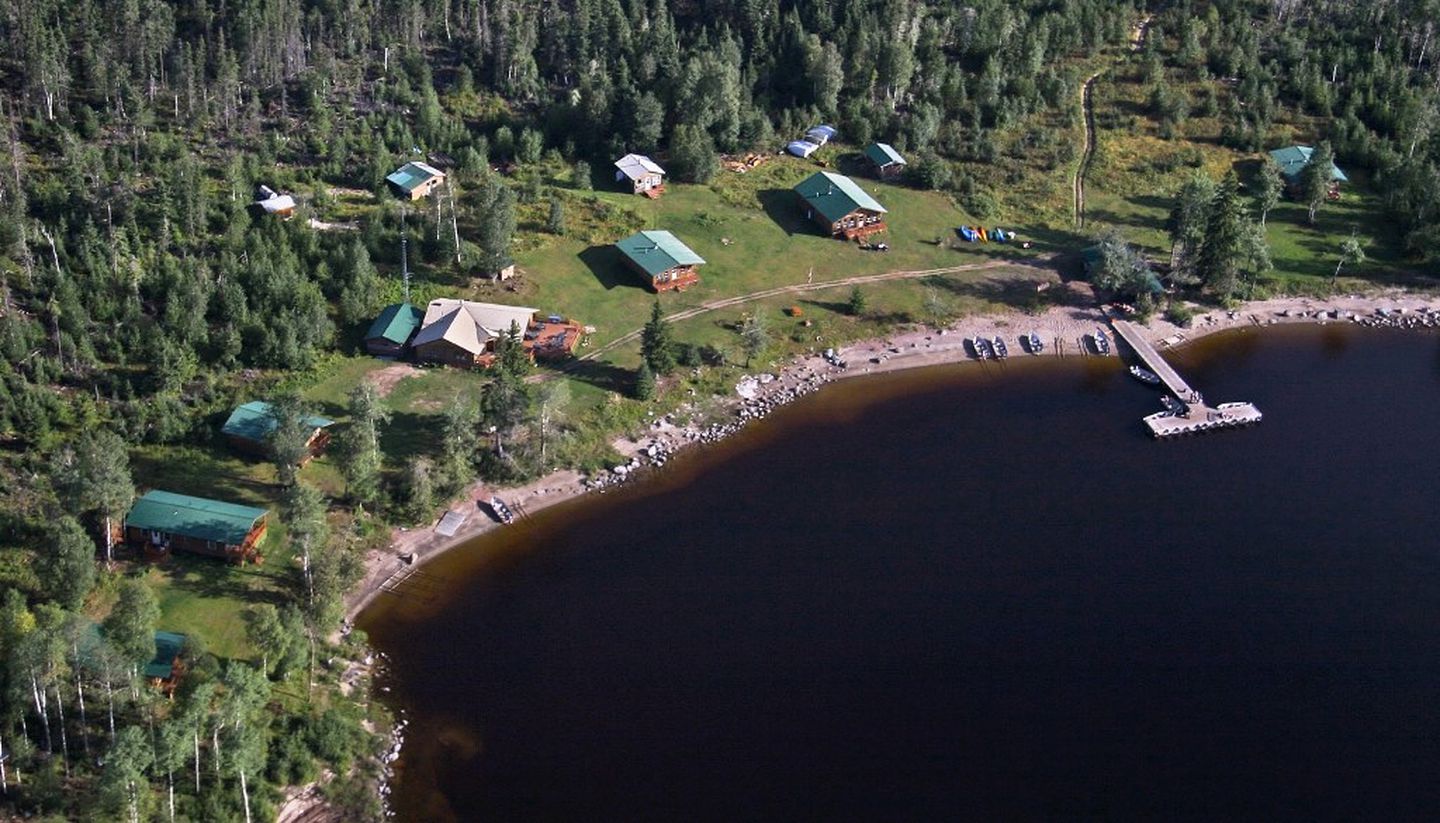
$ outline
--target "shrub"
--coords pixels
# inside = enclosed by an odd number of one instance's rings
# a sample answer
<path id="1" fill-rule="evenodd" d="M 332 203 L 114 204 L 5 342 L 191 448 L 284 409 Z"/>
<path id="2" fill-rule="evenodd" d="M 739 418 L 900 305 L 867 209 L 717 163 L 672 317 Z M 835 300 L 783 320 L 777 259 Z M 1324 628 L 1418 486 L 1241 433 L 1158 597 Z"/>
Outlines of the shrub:
<path id="1" fill-rule="evenodd" d="M 1186 328 L 1190 327 L 1197 312 L 1195 308 L 1187 304 L 1181 303 L 1171 303 L 1165 312 L 1165 318 L 1179 327 Z"/>

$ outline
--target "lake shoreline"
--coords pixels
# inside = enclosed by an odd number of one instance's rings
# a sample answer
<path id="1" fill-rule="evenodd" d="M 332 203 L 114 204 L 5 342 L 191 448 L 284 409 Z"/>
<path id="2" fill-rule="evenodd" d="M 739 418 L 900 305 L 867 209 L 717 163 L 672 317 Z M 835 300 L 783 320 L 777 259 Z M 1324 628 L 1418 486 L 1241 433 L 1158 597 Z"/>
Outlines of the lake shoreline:
<path id="1" fill-rule="evenodd" d="M 433 526 L 395 530 L 386 549 L 373 551 L 365 558 L 363 579 L 345 598 L 345 615 L 351 622 L 383 593 L 386 585 L 401 574 L 500 526 L 481 505 L 494 494 L 527 516 L 596 491 L 602 491 L 662 467 L 674 454 L 701 444 L 716 443 L 775 410 L 834 381 L 921 368 L 979 362 L 967 343 L 976 336 L 1007 338 L 1014 359 L 1094 357 L 1085 337 L 1107 324 L 1107 307 L 1061 306 L 1033 315 L 1015 310 L 964 317 L 937 331 L 924 327 L 906 329 L 885 337 L 858 341 L 835 352 L 838 365 L 819 353 L 792 358 L 770 371 L 745 376 L 720 404 L 727 421 L 703 427 L 693 422 L 677 425 L 670 415 L 655 420 L 644 436 L 634 440 L 621 437 L 614 445 L 627 461 L 610 473 L 589 478 L 574 470 L 560 470 L 518 487 L 500 488 L 477 482 L 457 502 L 455 511 L 469 515 L 452 537 L 436 534 Z M 1250 302 L 1234 310 L 1214 309 L 1196 315 L 1191 325 L 1183 328 L 1158 316 L 1141 330 L 1158 349 L 1175 348 L 1221 332 L 1296 323 L 1319 324 L 1335 323 L 1408 326 L 1440 304 L 1435 296 L 1399 290 L 1328 298 L 1296 297 Z M 1034 330 L 1046 346 L 1039 356 L 1021 352 L 1018 337 Z"/>

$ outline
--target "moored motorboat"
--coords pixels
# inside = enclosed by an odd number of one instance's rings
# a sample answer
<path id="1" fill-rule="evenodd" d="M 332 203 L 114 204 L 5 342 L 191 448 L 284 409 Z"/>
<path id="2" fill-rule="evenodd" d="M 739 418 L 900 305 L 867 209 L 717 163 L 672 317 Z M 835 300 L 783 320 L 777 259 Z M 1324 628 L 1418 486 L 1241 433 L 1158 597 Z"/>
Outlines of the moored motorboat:
<path id="1" fill-rule="evenodd" d="M 987 358 L 986 350 L 985 339 L 977 335 L 969 340 L 975 355 L 978 359 L 983 360 Z"/>
<path id="2" fill-rule="evenodd" d="M 1030 354 L 1038 354 L 1044 351 L 1044 345 L 1037 332 L 1031 331 L 1027 337 Z"/>
<path id="3" fill-rule="evenodd" d="M 993 340 L 993 350 L 997 359 L 1002 359 L 1008 357 L 1008 347 L 1003 338 L 997 335 Z"/>
<path id="4" fill-rule="evenodd" d="M 1130 374 L 1138 380 L 1149 385 L 1156 386 L 1160 385 L 1161 381 L 1158 375 L 1138 365 L 1131 365 L 1129 369 Z"/>

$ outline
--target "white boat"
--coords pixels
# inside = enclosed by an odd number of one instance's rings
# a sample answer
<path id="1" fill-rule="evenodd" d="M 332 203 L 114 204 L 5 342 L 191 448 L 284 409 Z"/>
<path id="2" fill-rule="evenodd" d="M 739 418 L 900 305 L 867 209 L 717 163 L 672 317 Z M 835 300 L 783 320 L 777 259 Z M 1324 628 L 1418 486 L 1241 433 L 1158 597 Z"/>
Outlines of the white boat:
<path id="1" fill-rule="evenodd" d="M 515 515 L 507 505 L 496 496 L 492 496 L 489 502 L 490 507 L 499 521 L 503 524 L 509 525 L 514 521 Z"/>
<path id="2" fill-rule="evenodd" d="M 1098 353 L 1102 355 L 1108 355 L 1110 351 L 1110 343 L 1103 329 L 1097 328 L 1092 337 L 1095 348 Z"/>
<path id="3" fill-rule="evenodd" d="M 984 337 L 975 336 L 971 342 L 978 359 L 984 360 L 993 355 L 989 342 Z"/>
<path id="4" fill-rule="evenodd" d="M 993 340 L 993 350 L 997 359 L 1005 359 L 1008 355 L 1008 347 L 1001 336 L 996 336 Z"/>
<path id="5" fill-rule="evenodd" d="M 1041 353 L 1044 349 L 1044 345 L 1037 332 L 1033 331 L 1028 334 L 1028 344 L 1030 353 L 1035 354 Z"/>
<path id="6" fill-rule="evenodd" d="M 1137 365 L 1131 365 L 1129 369 L 1130 374 L 1138 380 L 1149 385 L 1156 386 L 1160 385 L 1161 381 L 1158 375 L 1144 368 Z"/>

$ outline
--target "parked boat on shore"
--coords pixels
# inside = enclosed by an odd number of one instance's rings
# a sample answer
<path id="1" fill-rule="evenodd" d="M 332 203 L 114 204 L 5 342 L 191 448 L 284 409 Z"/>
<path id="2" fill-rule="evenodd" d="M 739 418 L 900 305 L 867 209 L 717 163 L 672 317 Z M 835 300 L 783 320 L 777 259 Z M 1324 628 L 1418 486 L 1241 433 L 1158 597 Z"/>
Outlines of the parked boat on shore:
<path id="1" fill-rule="evenodd" d="M 1004 340 L 1001 336 L 996 336 L 993 340 L 993 347 L 996 359 L 1002 359 L 1008 357 L 1008 347 Z"/>
<path id="2" fill-rule="evenodd" d="M 1031 354 L 1038 354 L 1042 353 L 1044 349 L 1044 345 L 1038 333 L 1032 330 L 1028 335 L 1026 339 L 1028 343 L 1028 349 Z"/>
<path id="3" fill-rule="evenodd" d="M 512 510 L 497 496 L 492 496 L 489 501 L 489 505 L 497 519 L 503 524 L 508 525 L 514 522 L 515 516 Z"/>
<path id="4" fill-rule="evenodd" d="M 1097 327 L 1096 331 L 1092 334 L 1092 342 L 1097 353 L 1101 355 L 1109 355 L 1111 347 L 1109 340 L 1103 329 Z"/>

